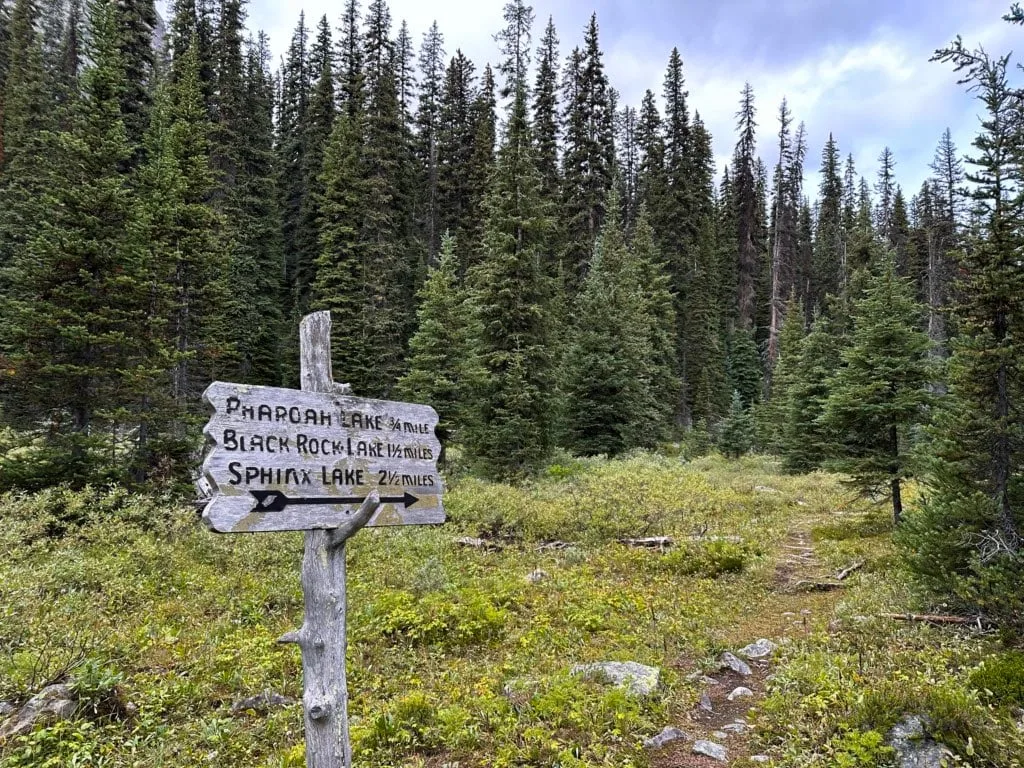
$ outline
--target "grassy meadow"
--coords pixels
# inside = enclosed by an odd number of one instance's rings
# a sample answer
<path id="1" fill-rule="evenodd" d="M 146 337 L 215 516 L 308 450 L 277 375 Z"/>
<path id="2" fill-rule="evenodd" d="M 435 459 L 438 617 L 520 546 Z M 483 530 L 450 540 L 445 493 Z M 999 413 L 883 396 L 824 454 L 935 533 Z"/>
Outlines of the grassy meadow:
<path id="1" fill-rule="evenodd" d="M 834 475 L 786 476 L 768 459 L 679 458 L 641 454 L 618 461 L 564 459 L 527 486 L 512 487 L 456 476 L 445 498 L 450 522 L 440 528 L 364 529 L 348 545 L 350 715 L 358 766 L 562 766 L 695 766 L 721 764 L 692 755 L 688 743 L 648 751 L 642 740 L 673 724 L 699 739 L 739 717 L 754 727 L 725 741 L 733 766 L 753 765 L 748 756 L 767 755 L 776 766 L 883 766 L 894 759 L 883 735 L 906 714 L 924 714 L 962 766 L 1024 765 L 1024 736 L 1017 724 L 1024 701 L 1024 662 L 987 631 L 881 618 L 881 613 L 943 608 L 921 604 L 899 566 L 885 506 L 860 500 Z M 78 715 L 0 744 L 1 768 L 194 766 L 292 768 L 304 765 L 299 650 L 275 639 L 302 623 L 301 534 L 215 535 L 204 529 L 193 510 L 169 499 L 134 496 L 122 491 L 54 491 L 0 497 L 0 700 L 20 704 L 47 683 L 68 677 L 83 704 Z M 696 706 L 721 653 L 765 637 L 781 645 L 770 665 L 759 666 L 749 682 L 755 697 L 711 717 Z M 630 660 L 661 668 L 661 687 L 647 699 L 569 674 L 573 663 Z M 289 705 L 233 710 L 232 704 L 268 690 L 297 701 Z M 675 545 L 665 550 L 630 547 L 619 538 L 671 536 Z M 836 589 L 821 590 L 840 570 L 860 564 Z M 484 537 L 488 548 L 459 546 L 457 537 Z"/>

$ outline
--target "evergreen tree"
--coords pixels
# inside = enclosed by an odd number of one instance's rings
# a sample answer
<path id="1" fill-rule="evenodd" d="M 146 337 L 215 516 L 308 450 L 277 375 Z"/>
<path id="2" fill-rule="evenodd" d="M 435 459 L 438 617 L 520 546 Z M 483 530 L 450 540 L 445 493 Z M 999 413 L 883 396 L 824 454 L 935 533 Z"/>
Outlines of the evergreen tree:
<path id="1" fill-rule="evenodd" d="M 719 441 L 719 448 L 726 457 L 734 459 L 746 454 L 751 450 L 753 442 L 753 420 L 749 409 L 744 405 L 742 397 L 738 391 L 734 389 L 728 413 L 722 425 L 721 435 Z"/>
<path id="2" fill-rule="evenodd" d="M 567 431 L 565 444 L 574 452 L 585 455 L 605 454 L 613 456 L 638 445 L 650 445 L 654 436 L 649 428 L 656 419 L 650 376 L 646 361 L 652 321 L 642 292 L 641 275 L 635 259 L 626 246 L 616 209 L 619 205 L 613 192 L 608 202 L 609 216 L 596 247 L 593 261 L 585 279 L 574 313 L 576 320 L 573 340 L 564 357 Z"/>
<path id="3" fill-rule="evenodd" d="M 922 515 L 913 521 L 908 552 L 912 565 L 934 585 L 998 618 L 1006 627 L 1021 630 L 1021 555 L 1024 539 L 1021 509 L 1024 502 L 1024 414 L 1021 406 L 1024 396 L 1021 340 L 1024 328 L 1020 297 L 1024 294 L 1024 266 L 1021 261 L 1024 202 L 1017 193 L 1022 173 L 1018 150 L 1020 134 L 1017 92 L 1007 83 L 1008 56 L 993 58 L 981 50 L 967 50 L 959 39 L 936 56 L 954 65 L 985 107 L 981 131 L 973 143 L 976 154 L 967 160 L 974 170 L 968 174 L 981 235 L 964 250 L 959 263 L 956 313 L 960 332 L 949 365 L 949 396 L 937 416 L 932 445 L 931 493 Z"/>
<path id="4" fill-rule="evenodd" d="M 416 131 L 415 154 L 419 165 L 423 170 L 422 189 L 420 202 L 422 226 L 426 239 L 431 263 L 438 251 L 442 232 L 439 221 L 445 212 L 439 199 L 439 142 L 441 131 L 442 93 L 448 89 L 448 83 L 443 62 L 444 54 L 444 39 L 435 21 L 424 37 L 420 53 L 419 64 L 421 75 L 418 104 L 415 121 Z"/>
<path id="5" fill-rule="evenodd" d="M 758 242 L 758 200 L 756 164 L 756 114 L 753 91 L 748 82 L 743 89 L 740 109 L 737 114 L 740 137 L 734 153 L 732 166 L 733 199 L 736 209 L 737 241 L 737 292 L 736 317 L 739 328 L 746 330 L 753 330 L 756 299 L 756 280 L 760 265 Z"/>
<path id="6" fill-rule="evenodd" d="M 804 315 L 794 294 L 790 297 L 779 339 L 779 355 L 773 376 L 772 387 L 768 401 L 760 411 L 757 426 L 758 437 L 757 443 L 765 451 L 777 455 L 783 453 L 784 439 L 788 426 L 790 398 L 800 354 L 800 346 L 805 334 Z"/>
<path id="7" fill-rule="evenodd" d="M 763 375 L 760 355 L 752 331 L 746 331 L 735 327 L 729 338 L 727 360 L 728 382 L 729 388 L 740 393 L 744 407 L 750 408 L 760 400 Z"/>
<path id="8" fill-rule="evenodd" d="M 320 206 L 323 190 L 321 179 L 326 145 L 331 133 L 335 116 L 335 94 L 330 27 L 325 15 L 319 23 L 317 37 L 310 54 L 310 77 L 314 84 L 309 99 L 304 119 L 301 126 L 303 150 L 301 160 L 302 187 L 299 201 L 298 226 L 295 235 L 294 272 L 293 281 L 289 286 L 292 292 L 292 321 L 297 320 L 308 312 L 311 286 L 315 269 L 314 265 L 320 250 L 319 234 Z"/>
<path id="9" fill-rule="evenodd" d="M 677 355 L 678 346 L 675 334 L 675 307 L 670 278 L 664 260 L 657 248 L 653 231 L 645 207 L 640 206 L 630 247 L 635 261 L 646 302 L 646 312 L 650 324 L 646 332 L 649 339 L 645 365 L 650 379 L 655 421 L 653 428 L 656 439 L 667 438 L 674 415 L 679 411 L 682 392 Z M 724 359 L 718 348 L 708 351 L 704 368 L 708 381 L 708 393 L 716 392 L 719 381 L 724 378 Z M 695 397 L 702 395 L 705 391 L 697 381 Z M 695 413 L 704 413 L 703 409 L 695 407 Z"/>
<path id="10" fill-rule="evenodd" d="M 605 204 L 611 186 L 614 166 L 614 113 L 610 98 L 610 87 L 605 73 L 599 43 L 596 15 L 592 15 L 585 34 L 583 50 L 572 61 L 572 67 L 567 74 L 569 86 L 565 97 L 566 107 L 565 149 L 563 159 L 563 216 L 566 228 L 563 264 L 571 286 L 578 286 L 586 273 L 596 240 L 606 215 Z"/>
<path id="11" fill-rule="evenodd" d="M 158 19 L 154 0 L 120 0 L 116 3 L 119 40 L 118 45 L 124 69 L 124 84 L 121 96 L 121 108 L 129 143 L 134 147 L 141 147 L 144 133 L 149 122 L 156 70 L 156 53 L 153 44 L 153 33 Z M 141 153 L 137 150 L 133 154 L 136 165 L 141 159 Z"/>
<path id="12" fill-rule="evenodd" d="M 397 390 L 401 397 L 433 406 L 439 413 L 438 438 L 443 442 L 458 434 L 467 422 L 467 410 L 474 387 L 479 385 L 480 372 L 474 344 L 479 332 L 473 308 L 470 304 L 466 290 L 460 278 L 454 240 L 446 234 L 437 266 L 431 270 L 420 292 L 417 330 L 410 341 L 409 371 L 400 381 Z"/>
<path id="13" fill-rule="evenodd" d="M 844 188 L 840 173 L 840 155 L 838 147 L 831 133 L 822 154 L 819 190 L 819 210 L 814 239 L 813 261 L 809 283 L 806 290 L 798 290 L 798 298 L 803 299 L 807 314 L 823 308 L 826 296 L 838 294 L 846 261 L 846 225 L 844 221 Z"/>
<path id="14" fill-rule="evenodd" d="M 18 415 L 44 421 L 50 442 L 63 454 L 64 478 L 73 483 L 95 479 L 99 470 L 97 448 L 117 456 L 122 425 L 131 418 L 124 401 L 130 397 L 126 377 L 135 364 L 133 337 L 139 322 L 138 260 L 127 237 L 131 220 L 128 184 L 122 168 L 132 154 L 121 112 L 125 67 L 119 51 L 116 8 L 100 3 L 91 8 L 91 62 L 83 83 L 86 97 L 72 118 L 71 127 L 56 141 L 53 171 L 40 202 L 41 216 L 33 224 L 35 233 L 17 253 L 9 272 L 11 289 L 3 307 L 3 353 L 15 373 L 12 384 Z"/>
<path id="15" fill-rule="evenodd" d="M 227 365 L 228 268 L 222 221 L 208 201 L 216 183 L 209 159 L 211 128 L 201 88 L 198 44 L 194 39 L 189 53 L 174 61 L 175 75 L 158 92 L 146 138 L 146 163 L 138 170 L 133 215 L 133 244 L 140 252 L 145 289 L 144 320 L 132 335 L 147 365 L 139 369 L 136 385 L 144 391 L 139 414 L 138 457 L 134 470 L 137 478 L 168 462 L 180 471 L 187 469 L 192 454 L 198 417 L 196 406 L 201 389 Z"/>
<path id="16" fill-rule="evenodd" d="M 894 171 L 895 167 L 895 161 L 889 147 L 885 147 L 879 157 L 880 165 L 875 189 L 878 195 L 878 205 L 875 215 L 875 226 L 880 237 L 886 240 L 890 239 L 893 223 L 893 209 L 896 187 Z"/>
<path id="17" fill-rule="evenodd" d="M 543 191 L 545 198 L 553 203 L 560 198 L 560 177 L 558 161 L 560 129 L 558 105 L 558 79 L 559 75 L 558 52 L 559 41 L 553 21 L 550 17 L 538 50 L 538 68 L 534 92 L 533 111 L 533 131 L 537 149 L 538 167 L 543 180 Z"/>
<path id="18" fill-rule="evenodd" d="M 522 476 L 543 464 L 551 444 L 551 404 L 550 331 L 547 311 L 549 292 L 543 270 L 542 249 L 547 239 L 548 220 L 541 196 L 541 178 L 537 168 L 527 118 L 525 79 L 509 83 L 515 91 L 504 139 L 497 158 L 492 182 L 485 204 L 486 217 L 480 263 L 474 268 L 471 282 L 481 324 L 480 345 L 483 380 L 474 398 L 473 425 L 467 432 L 467 449 L 485 475 L 493 477 Z M 511 55 L 502 70 L 524 79 L 525 72 L 514 69 L 515 57 Z M 504 37 L 510 37 L 515 25 L 515 15 Z"/>
<path id="19" fill-rule="evenodd" d="M 461 262 L 465 264 L 466 253 L 472 249 L 472 233 L 479 223 L 470 218 L 478 213 L 478 207 L 474 209 L 473 180 L 467 171 L 472 165 L 476 139 L 473 108 L 474 100 L 474 68 L 472 63 L 459 49 L 446 69 L 436 129 L 435 170 L 435 199 L 437 222 L 440 231 L 449 231 L 454 235 Z"/>
<path id="20" fill-rule="evenodd" d="M 935 354 L 945 356 L 947 344 L 946 313 L 948 302 L 948 288 L 951 277 L 952 252 L 959 246 L 959 229 L 962 211 L 961 188 L 964 176 L 963 167 L 952 139 L 950 131 L 947 127 L 937 148 L 931 168 L 935 174 L 935 227 L 927 247 L 927 301 L 929 308 L 928 330 Z"/>
<path id="21" fill-rule="evenodd" d="M 336 56 L 338 67 L 338 85 L 337 92 L 339 105 L 351 115 L 363 107 L 363 55 L 360 28 L 360 0 L 345 0 Z"/>
<path id="22" fill-rule="evenodd" d="M 820 467 L 826 459 L 834 454 L 834 439 L 831 431 L 821 420 L 829 394 L 829 383 L 840 363 L 840 347 L 838 335 L 827 316 L 818 314 L 807 334 L 800 342 L 798 354 L 794 356 L 786 402 L 787 416 L 781 442 L 784 468 L 792 472 L 808 472 Z"/>
<path id="23" fill-rule="evenodd" d="M 911 474 L 912 429 L 926 417 L 929 396 L 925 388 L 931 379 L 928 361 L 928 338 L 919 328 L 924 309 L 915 301 L 912 282 L 898 276 L 894 261 L 886 258 L 867 279 L 862 296 L 852 302 L 852 332 L 849 344 L 841 353 L 842 364 L 831 381 L 822 419 L 835 435 L 838 442 L 838 456 L 834 463 L 839 470 L 848 473 L 864 493 L 872 493 L 882 487 L 890 492 L 895 523 L 900 523 L 902 512 L 901 482 Z"/>
<path id="24" fill-rule="evenodd" d="M 467 196 L 468 205 L 461 240 L 465 246 L 460 259 L 465 267 L 476 261 L 476 254 L 481 252 L 486 214 L 485 201 L 495 163 L 495 150 L 497 131 L 496 100 L 496 88 L 491 68 L 488 64 L 484 69 L 481 86 L 471 108 L 473 132 L 473 149 L 465 176 L 468 183 Z"/>

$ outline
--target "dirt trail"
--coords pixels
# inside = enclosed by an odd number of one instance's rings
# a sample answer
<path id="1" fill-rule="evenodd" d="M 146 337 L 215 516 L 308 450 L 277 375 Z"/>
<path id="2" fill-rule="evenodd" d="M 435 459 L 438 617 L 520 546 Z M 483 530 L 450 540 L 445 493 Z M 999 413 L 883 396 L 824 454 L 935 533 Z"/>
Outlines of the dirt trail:
<path id="1" fill-rule="evenodd" d="M 674 742 L 651 753 L 651 768 L 707 768 L 726 765 L 755 765 L 748 759 L 753 755 L 751 743 L 750 712 L 764 696 L 773 661 L 769 659 L 747 660 L 752 673 L 747 677 L 728 669 L 688 674 L 698 683 L 703 697 L 689 710 L 681 713 L 674 725 L 687 733 L 691 738 Z M 807 586 L 829 580 L 824 566 L 817 557 L 810 532 L 802 527 L 789 532 L 774 554 L 775 564 L 770 583 L 772 589 L 760 608 L 729 633 L 739 648 L 759 638 L 766 638 L 776 643 L 810 634 L 815 623 L 830 616 L 840 593 L 809 590 Z M 693 743 L 697 740 L 707 740 L 727 747 L 728 763 L 693 753 Z M 754 696 L 729 700 L 729 695 L 740 686 L 750 689 Z"/>

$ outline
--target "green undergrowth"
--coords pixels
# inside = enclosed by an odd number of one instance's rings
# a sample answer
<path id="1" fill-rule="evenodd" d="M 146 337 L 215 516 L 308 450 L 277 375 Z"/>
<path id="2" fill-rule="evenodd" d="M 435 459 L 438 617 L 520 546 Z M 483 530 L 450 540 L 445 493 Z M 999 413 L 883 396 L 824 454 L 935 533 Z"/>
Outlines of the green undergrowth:
<path id="1" fill-rule="evenodd" d="M 648 766 L 642 741 L 690 709 L 699 692 L 690 676 L 721 653 L 765 635 L 783 639 L 776 569 L 778 554 L 793 529 L 812 530 L 826 566 L 840 568 L 858 557 L 869 561 L 850 581 L 880 611 L 907 599 L 901 582 L 890 575 L 888 531 L 831 475 L 783 476 L 770 460 L 683 459 L 640 455 L 619 461 L 563 459 L 530 484 L 515 487 L 455 477 L 445 498 L 450 522 L 441 528 L 365 529 L 348 544 L 349 664 L 350 709 L 356 762 L 361 766 Z M 79 716 L 0 745 L 1 768 L 202 766 L 288 768 L 304 766 L 301 705 L 232 714 L 232 703 L 267 690 L 301 698 L 301 661 L 296 647 L 275 641 L 302 621 L 301 534 L 216 535 L 206 531 L 190 508 L 120 490 L 51 491 L 0 498 L 0 637 L 0 700 L 20 703 L 48 682 L 70 677 L 84 705 Z M 765 748 L 780 761 L 828 749 L 885 756 L 871 735 L 891 721 L 895 703 L 856 704 L 853 672 L 867 645 L 842 644 L 839 671 L 814 672 L 822 652 L 816 639 L 784 645 L 787 663 L 764 710 Z M 661 689 L 646 700 L 570 675 L 573 663 L 632 660 L 662 668 Z M 971 702 L 995 712 L 1015 689 L 963 687 Z M 816 730 L 807 724 L 834 699 L 847 708 L 847 724 Z M 629 547 L 618 539 L 668 535 L 677 543 L 665 551 Z M 458 546 L 459 535 L 492 538 L 501 549 L 485 550 Z M 994 751 L 983 732 L 952 722 L 950 730 Z M 906 627 L 915 653 L 925 654 L 933 638 Z M 892 693 L 926 688 L 915 676 L 913 685 L 892 687 Z M 879 649 L 872 664 L 889 664 Z M 965 646 L 962 664 L 976 664 Z"/>

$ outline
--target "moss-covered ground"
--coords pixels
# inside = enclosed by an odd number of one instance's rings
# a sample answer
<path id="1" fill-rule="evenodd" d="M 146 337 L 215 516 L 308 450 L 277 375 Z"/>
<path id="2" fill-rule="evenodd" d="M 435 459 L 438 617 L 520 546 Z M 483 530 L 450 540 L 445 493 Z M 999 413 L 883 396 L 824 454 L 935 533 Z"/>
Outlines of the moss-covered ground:
<path id="1" fill-rule="evenodd" d="M 780 644 L 772 663 L 756 669 L 753 699 L 718 715 L 744 719 L 755 727 L 726 741 L 733 765 L 751 765 L 748 755 L 767 754 L 777 766 L 874 766 L 893 761 L 883 735 L 906 714 L 922 714 L 962 766 L 1024 765 L 1024 739 L 1018 726 L 1024 665 L 985 631 L 882 619 L 879 614 L 923 608 L 900 570 L 885 509 L 860 500 L 834 475 L 785 476 L 768 459 L 681 459 L 645 455 L 617 461 L 564 461 L 528 485 L 512 487 L 457 477 L 445 498 L 450 520 L 443 528 L 364 529 L 349 544 L 349 679 L 354 749 L 358 766 L 708 766 L 682 745 L 655 752 L 643 749 L 643 739 L 673 724 L 701 738 L 722 725 L 695 706 L 720 655 L 764 636 Z M 1 768 L 59 766 L 278 768 L 304 765 L 301 705 L 232 712 L 233 703 L 268 690 L 297 700 L 302 695 L 299 651 L 275 640 L 301 623 L 301 534 L 215 535 L 206 531 L 188 506 L 118 491 L 51 491 L 0 498 L 0 700 L 19 704 L 45 684 L 69 674 L 85 704 L 79 716 L 0 744 Z M 632 660 L 662 669 L 661 689 L 645 700 L 568 673 L 573 663 Z M 676 543 L 668 550 L 633 548 L 618 539 L 668 535 Z M 499 547 L 479 549 L 456 544 L 459 536 L 483 537 Z M 835 590 L 820 591 L 840 570 L 862 562 Z"/>

